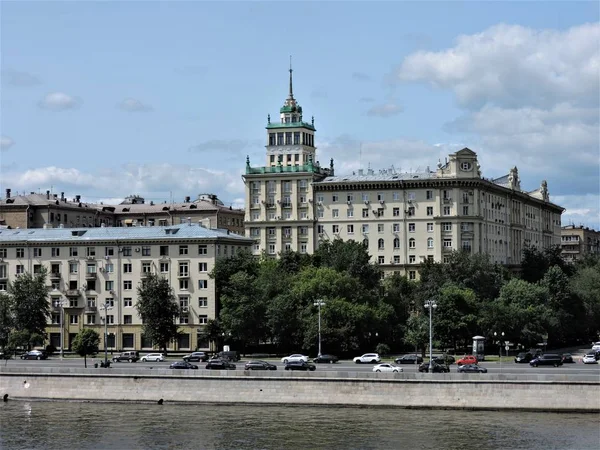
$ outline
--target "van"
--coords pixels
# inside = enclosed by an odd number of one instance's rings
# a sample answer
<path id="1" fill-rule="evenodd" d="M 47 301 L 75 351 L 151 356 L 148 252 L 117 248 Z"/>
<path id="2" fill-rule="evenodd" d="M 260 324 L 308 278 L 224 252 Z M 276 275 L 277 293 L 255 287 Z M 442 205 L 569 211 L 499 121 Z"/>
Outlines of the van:
<path id="1" fill-rule="evenodd" d="M 237 351 L 222 351 L 218 353 L 217 357 L 221 359 L 226 359 L 233 362 L 236 362 L 240 360 L 240 357 Z"/>

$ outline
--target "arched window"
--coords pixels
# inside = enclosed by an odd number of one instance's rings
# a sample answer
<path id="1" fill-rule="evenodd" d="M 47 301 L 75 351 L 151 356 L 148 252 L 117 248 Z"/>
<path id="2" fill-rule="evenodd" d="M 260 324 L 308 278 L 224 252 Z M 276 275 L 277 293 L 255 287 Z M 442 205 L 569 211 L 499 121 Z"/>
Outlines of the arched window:
<path id="1" fill-rule="evenodd" d="M 412 239 L 409 239 L 409 248 L 413 249 L 416 248 L 416 240 L 414 238 L 410 238 Z"/>
<path id="2" fill-rule="evenodd" d="M 393 242 L 393 245 L 394 249 L 399 249 L 400 247 L 400 240 L 399 238 L 395 238 Z"/>
<path id="3" fill-rule="evenodd" d="M 378 241 L 378 248 L 379 250 L 383 250 L 385 246 L 384 243 L 384 239 L 380 238 Z"/>
<path id="4" fill-rule="evenodd" d="M 431 249 L 432 248 L 434 247 L 434 242 L 433 238 L 428 238 L 427 241 L 427 248 Z"/>
<path id="5" fill-rule="evenodd" d="M 369 242 L 369 241 L 366 237 L 363 241 L 363 246 L 364 244 L 365 248 L 368 248 Z"/>

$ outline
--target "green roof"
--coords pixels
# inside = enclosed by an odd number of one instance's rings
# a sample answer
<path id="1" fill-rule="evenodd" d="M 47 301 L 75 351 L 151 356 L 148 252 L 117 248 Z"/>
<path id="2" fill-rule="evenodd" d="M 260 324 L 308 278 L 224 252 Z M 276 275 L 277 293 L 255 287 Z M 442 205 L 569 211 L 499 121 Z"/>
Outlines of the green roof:
<path id="1" fill-rule="evenodd" d="M 297 112 L 301 114 L 302 112 L 302 107 L 298 105 L 297 106 L 291 105 L 285 105 L 280 108 L 280 113 L 293 112 Z"/>
<path id="2" fill-rule="evenodd" d="M 314 131 L 316 131 L 315 127 L 309 123 L 305 122 L 292 122 L 290 123 L 269 123 L 266 127 L 267 129 L 290 128 L 305 128 Z"/>
<path id="3" fill-rule="evenodd" d="M 246 174 L 257 174 L 280 173 L 293 173 L 306 172 L 327 175 L 329 174 L 329 169 L 325 169 L 315 164 L 310 163 L 304 165 L 284 166 L 280 165 L 274 166 L 251 167 L 247 164 L 246 170 Z"/>

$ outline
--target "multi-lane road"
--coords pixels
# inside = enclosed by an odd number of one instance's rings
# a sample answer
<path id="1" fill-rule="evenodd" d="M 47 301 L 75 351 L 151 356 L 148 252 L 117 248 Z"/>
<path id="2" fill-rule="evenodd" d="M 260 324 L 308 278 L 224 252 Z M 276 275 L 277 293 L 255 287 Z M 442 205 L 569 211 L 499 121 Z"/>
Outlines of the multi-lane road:
<path id="1" fill-rule="evenodd" d="M 566 364 L 558 368 L 550 367 L 531 367 L 527 364 L 505 363 L 490 363 L 482 362 L 481 366 L 487 368 L 489 374 L 543 374 L 585 376 L 600 376 L 600 364 L 586 365 L 579 362 L 571 364 Z M 27 368 L 31 367 L 46 368 L 66 367 L 71 368 L 84 368 L 84 362 L 83 358 L 65 358 L 53 357 L 46 360 L 25 360 L 15 359 L 0 361 L 0 367 Z M 317 364 L 317 371 L 360 372 L 371 372 L 374 364 L 357 364 L 347 361 L 343 361 L 335 364 Z M 111 367 L 122 369 L 167 369 L 170 363 L 181 360 L 175 356 L 163 362 L 111 363 Z M 400 365 L 405 373 L 414 373 L 418 368 L 414 365 Z M 94 362 L 100 362 L 104 358 L 88 358 L 88 368 L 94 368 Z M 284 364 L 277 360 L 268 360 L 277 365 L 278 370 L 284 370 Z M 243 370 L 246 359 L 236 362 L 237 370 Z M 450 366 L 451 373 L 456 373 L 458 365 L 454 364 Z M 206 363 L 192 363 L 198 366 L 200 370 L 204 370 Z M 481 374 L 483 378 L 487 374 Z"/>

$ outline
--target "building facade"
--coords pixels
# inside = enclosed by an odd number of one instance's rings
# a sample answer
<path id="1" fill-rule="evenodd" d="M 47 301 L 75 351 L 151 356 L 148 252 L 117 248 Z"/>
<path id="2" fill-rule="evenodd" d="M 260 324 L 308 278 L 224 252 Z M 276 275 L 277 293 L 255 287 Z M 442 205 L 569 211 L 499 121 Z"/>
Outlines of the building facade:
<path id="1" fill-rule="evenodd" d="M 136 311 L 137 287 L 150 272 L 169 279 L 180 308 L 180 314 L 176 321 L 182 334 L 171 350 L 208 349 L 209 344 L 202 336 L 203 328 L 209 319 L 216 318 L 217 310 L 214 281 L 208 276 L 218 258 L 232 255 L 251 246 L 251 240 L 224 230 L 213 230 L 191 223 L 162 227 L 114 227 L 55 229 L 0 229 L 0 291 L 6 291 L 10 282 L 24 272 L 35 273 L 47 268 L 48 298 L 53 310 L 48 324 L 49 342 L 57 348 L 69 349 L 75 336 L 84 327 L 95 329 L 101 336 L 100 348 L 104 348 L 104 320 L 108 329 L 108 349 L 115 350 L 152 350 L 152 343 L 143 337 L 141 320 Z"/>
<path id="2" fill-rule="evenodd" d="M 600 254 L 600 232 L 583 226 L 568 225 L 561 228 L 561 239 L 562 255 L 565 260 L 569 262 L 573 262 L 591 254 Z"/>
<path id="3" fill-rule="evenodd" d="M 494 180 L 482 177 L 476 153 L 467 148 L 450 155 L 444 164 L 440 162 L 435 171 L 427 170 L 421 173 L 397 173 L 394 169 L 359 171 L 350 175 L 335 175 L 332 159 L 329 168 L 322 168 L 316 158 L 314 120 L 310 125 L 302 122 L 301 110 L 293 96 L 290 69 L 290 92 L 280 112 L 280 123 L 272 124 L 269 117 L 267 127 L 266 166 L 252 167 L 247 157 L 244 179 L 246 190 L 246 236 L 254 239 L 253 252 L 274 256 L 288 250 L 312 254 L 321 241 L 339 239 L 364 242 L 373 258 L 385 272 L 399 272 L 414 279 L 418 277 L 418 265 L 426 260 L 443 261 L 450 251 L 459 249 L 473 253 L 488 253 L 494 262 L 518 266 L 525 246 L 547 247 L 560 244 L 562 207 L 551 203 L 546 182 L 542 182 L 539 189 L 529 192 L 521 190 L 517 167 L 512 168 L 507 175 Z"/>

